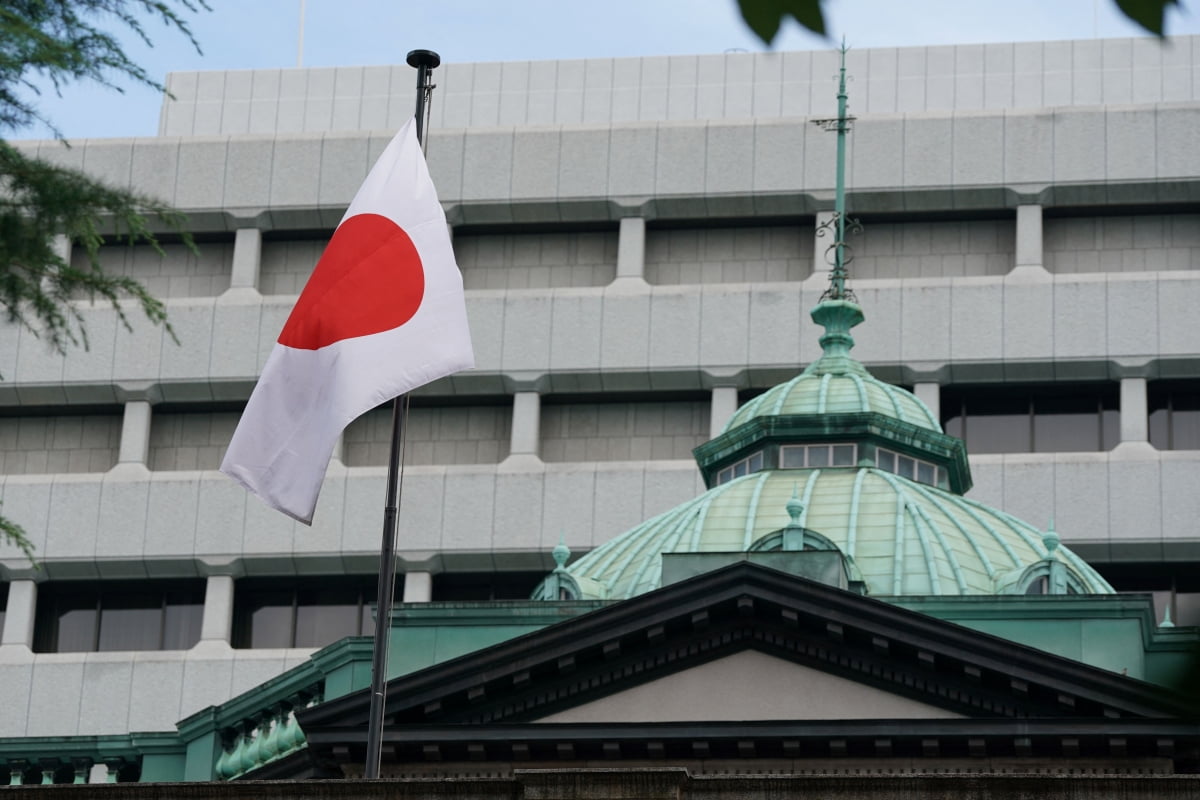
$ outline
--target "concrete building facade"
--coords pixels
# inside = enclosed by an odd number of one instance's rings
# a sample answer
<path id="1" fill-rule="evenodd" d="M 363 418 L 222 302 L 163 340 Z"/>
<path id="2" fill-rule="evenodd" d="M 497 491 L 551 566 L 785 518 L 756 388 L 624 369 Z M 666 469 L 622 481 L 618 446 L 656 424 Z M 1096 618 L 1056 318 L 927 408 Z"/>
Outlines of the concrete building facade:
<path id="1" fill-rule="evenodd" d="M 809 122 L 833 115 L 836 53 L 819 52 L 494 64 L 448 64 L 437 72 L 428 153 L 463 271 L 478 367 L 415 393 L 398 540 L 405 601 L 527 596 L 561 538 L 578 554 L 704 491 L 691 450 L 721 431 L 738 406 L 817 358 L 819 332 L 805 318 L 825 287 L 825 240 L 815 233 L 832 208 L 834 137 Z M 28 530 L 42 566 L 1 553 L 0 737 L 71 736 L 173 730 L 177 721 L 305 662 L 316 646 L 362 630 L 377 558 L 387 441 L 386 413 L 372 412 L 350 426 L 334 456 L 311 530 L 271 511 L 215 471 L 234 424 L 297 293 L 370 164 L 413 107 L 413 74 L 407 66 L 172 74 L 157 138 L 24 144 L 41 155 L 169 200 L 187 213 L 200 253 L 168 241 L 162 257 L 146 246 L 105 248 L 105 267 L 137 276 L 167 301 L 175 336 L 137 320 L 127 333 L 112 309 L 82 304 L 91 346 L 58 357 L 26 330 L 0 329 L 2 512 Z M 971 451 L 972 497 L 1035 523 L 1047 522 L 1118 588 L 1150 590 L 1177 622 L 1200 623 L 1200 588 L 1187 580 L 1200 555 L 1200 163 L 1200 37 L 851 51 L 850 210 L 865 223 L 849 267 L 869 321 L 856 332 L 856 356 L 877 376 L 909 387 Z"/>

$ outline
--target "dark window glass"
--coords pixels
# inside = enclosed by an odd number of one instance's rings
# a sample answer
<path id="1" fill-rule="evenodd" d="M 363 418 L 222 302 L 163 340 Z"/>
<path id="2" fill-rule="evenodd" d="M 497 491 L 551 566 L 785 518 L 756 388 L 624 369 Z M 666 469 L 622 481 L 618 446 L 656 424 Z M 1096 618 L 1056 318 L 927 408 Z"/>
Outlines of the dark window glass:
<path id="1" fill-rule="evenodd" d="M 905 478 L 910 479 L 914 479 L 914 471 L 915 463 L 913 459 L 902 456 L 897 456 L 897 474 Z"/>
<path id="2" fill-rule="evenodd" d="M 1151 444 L 1160 449 L 1189 450 L 1200 449 L 1200 381 L 1155 381 L 1148 385 L 1148 400 Z"/>
<path id="3" fill-rule="evenodd" d="M 536 586 L 547 576 L 544 571 L 532 572 L 448 573 L 434 575 L 432 587 L 432 600 L 437 601 L 476 601 L 528 599 Z"/>
<path id="4" fill-rule="evenodd" d="M 917 481 L 930 485 L 934 485 L 934 467 L 930 464 L 922 462 L 917 462 Z"/>
<path id="5" fill-rule="evenodd" d="M 763 466 L 763 455 L 761 452 L 757 452 L 749 457 L 749 468 L 751 472 L 756 472 L 762 470 Z"/>
<path id="6" fill-rule="evenodd" d="M 1188 592 L 1175 592 L 1175 610 L 1174 623 L 1179 626 L 1195 626 L 1200 625 L 1200 593 Z"/>
<path id="7" fill-rule="evenodd" d="M 233 646 L 237 648 L 263 648 L 322 647 L 349 636 L 367 635 L 373 631 L 374 621 L 372 606 L 376 598 L 376 578 L 372 576 L 307 576 L 302 578 L 246 578 L 235 582 Z M 397 601 L 403 596 L 403 576 L 398 576 L 395 590 Z"/>
<path id="8" fill-rule="evenodd" d="M 741 477 L 747 474 L 747 463 L 743 460 L 733 465 L 733 471 L 734 477 Z"/>
<path id="9" fill-rule="evenodd" d="M 38 606 L 35 624 L 35 650 L 41 652 L 131 651 L 189 648 L 198 641 L 203 601 L 203 585 L 200 581 L 182 580 L 169 583 L 154 581 L 89 582 L 44 583 L 39 589 Z"/>
<path id="10" fill-rule="evenodd" d="M 943 393 L 943 427 L 948 434 L 963 438 L 971 453 L 1061 452 L 1105 450 L 1117 446 L 1119 435 L 1118 387 L 1114 384 L 1055 384 L 1043 386 L 1017 386 L 1003 385 L 960 387 L 948 387 Z"/>
<path id="11" fill-rule="evenodd" d="M 301 592 L 296 610 L 296 626 L 294 647 L 323 647 L 348 635 L 358 635 L 363 632 L 360 627 L 362 599 L 360 592 L 351 588 Z"/>
<path id="12" fill-rule="evenodd" d="M 97 649 L 101 651 L 156 650 L 161 640 L 163 613 L 163 594 L 149 591 L 127 591 L 115 596 L 113 592 L 108 592 L 100 611 L 100 625 Z"/>
<path id="13" fill-rule="evenodd" d="M 164 610 L 163 633 L 163 649 L 187 649 L 199 641 L 203 614 L 203 592 L 173 592 L 168 594 L 167 604 Z"/>
<path id="14" fill-rule="evenodd" d="M 892 473 L 896 472 L 895 460 L 896 456 L 895 453 L 880 449 L 877 453 L 877 464 L 879 468 Z"/>
<path id="15" fill-rule="evenodd" d="M 262 648 L 283 648 L 290 647 L 293 639 L 294 591 L 268 589 L 254 593 L 248 604 L 248 608 L 240 609 L 248 628 L 244 635 L 249 639 L 240 643 L 241 647 Z"/>
<path id="16" fill-rule="evenodd" d="M 785 447 L 781 448 L 781 468 L 786 469 L 797 469 L 805 467 L 805 448 L 797 446 L 795 447 Z"/>
<path id="17" fill-rule="evenodd" d="M 0 632 L 3 631 L 5 622 L 7 598 L 8 592 L 8 584 L 0 584 Z"/>
<path id="18" fill-rule="evenodd" d="M 825 467 L 829 465 L 829 448 L 824 446 L 810 446 L 808 449 L 808 467 Z"/>
<path id="19" fill-rule="evenodd" d="M 1148 593 L 1153 595 L 1155 619 L 1161 622 L 1169 606 L 1172 622 L 1178 626 L 1191 626 L 1200 625 L 1200 563 L 1182 562 L 1152 562 L 1144 563 L 1092 564 L 1118 592 Z"/>
<path id="20" fill-rule="evenodd" d="M 853 445 L 835 445 L 833 448 L 833 466 L 854 466 L 854 453 L 855 449 Z"/>

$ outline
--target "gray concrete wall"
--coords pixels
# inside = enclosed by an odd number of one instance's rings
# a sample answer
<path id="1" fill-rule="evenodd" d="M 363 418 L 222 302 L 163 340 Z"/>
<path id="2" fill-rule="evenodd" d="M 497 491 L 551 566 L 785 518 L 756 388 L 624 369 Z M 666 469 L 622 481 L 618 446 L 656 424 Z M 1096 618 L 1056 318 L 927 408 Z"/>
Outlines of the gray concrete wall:
<path id="1" fill-rule="evenodd" d="M 732 228 L 708 228 L 697 226 L 649 230 L 646 237 L 645 280 L 653 285 L 803 281 L 813 272 L 813 228 L 810 223 L 791 226 L 755 226 L 751 224 Z"/>
<path id="2" fill-rule="evenodd" d="M 624 402 L 543 404 L 541 414 L 541 458 L 548 462 L 692 460 L 691 450 L 709 438 L 710 409 L 707 401 L 636 402 Z"/>
<path id="3" fill-rule="evenodd" d="M 506 405 L 442 407 L 418 407 L 410 409 L 405 437 L 405 463 L 416 465 L 497 464 L 508 455 L 513 407 Z M 350 424 L 343 435 L 344 461 L 347 466 L 387 466 L 390 452 L 392 413 L 390 407 L 369 412 Z"/>
<path id="4" fill-rule="evenodd" d="M 480 234 L 455 234 L 454 249 L 466 289 L 540 289 L 560 287 L 595 287 L 610 284 L 616 275 L 617 251 L 617 233 L 610 232 Z"/>
<path id="5" fill-rule="evenodd" d="M 132 246 L 116 244 L 102 246 L 99 255 L 100 264 L 105 271 L 114 275 L 130 276 L 142 283 L 155 297 L 209 297 L 218 295 L 228 287 L 230 282 L 233 247 L 232 243 L 207 242 L 194 253 L 182 244 L 165 244 L 161 255 L 150 245 L 142 244 Z M 77 246 L 72 253 L 72 266 L 81 270 L 91 269 L 91 265 L 85 251 Z"/>
<path id="6" fill-rule="evenodd" d="M 1171 270 L 1200 270 L 1200 214 L 1169 213 L 1155 214 L 1050 218 L 1044 222 L 1045 268 L 1051 272 L 1066 273 L 1129 272 Z"/>
<path id="7" fill-rule="evenodd" d="M 147 467 L 152 470 L 214 470 L 218 468 L 240 417 L 240 412 L 197 412 L 160 411 L 152 413 Z"/>
<path id="8" fill-rule="evenodd" d="M 25 415 L 13 417 L 0 417 L 0 474 L 9 475 L 104 472 L 116 465 L 120 442 L 121 418 L 120 414 L 69 414 L 65 415 Z"/>
<path id="9" fill-rule="evenodd" d="M 748 119 L 599 125 L 550 129 L 450 129 L 434 126 L 429 137 L 429 166 L 453 224 L 601 222 L 633 211 L 661 219 L 810 214 L 832 201 L 834 136 L 794 120 Z M 849 146 L 850 204 L 857 213 L 998 210 L 1033 201 L 1053 206 L 1186 201 L 1200 171 L 1196 104 L 1163 104 L 1127 108 L 1113 106 L 977 112 L 964 111 L 874 115 L 857 120 Z M 390 139 L 387 133 L 283 134 L 278 138 L 235 136 L 77 142 L 69 151 L 56 141 L 23 144 L 43 156 L 143 190 L 186 209 L 198 230 L 243 228 L 247 220 L 267 229 L 334 228 L 372 162 Z"/>
<path id="10" fill-rule="evenodd" d="M 438 89 L 431 111 L 432 128 L 454 128 L 764 117 L 836 116 L 836 101 L 830 77 L 837 72 L 837 53 L 828 51 L 490 63 L 446 63 L 436 72 Z M 1147 38 L 895 48 L 850 49 L 847 69 L 856 79 L 851 108 L 855 114 L 1055 107 L 1200 100 L 1200 88 L 1193 76 L 1197 37 L 1174 37 L 1166 44 Z M 267 134 L 397 128 L 413 114 L 415 77 L 411 67 L 395 66 L 190 72 L 169 74 L 166 85 L 176 99 L 164 101 L 159 135 Z"/>

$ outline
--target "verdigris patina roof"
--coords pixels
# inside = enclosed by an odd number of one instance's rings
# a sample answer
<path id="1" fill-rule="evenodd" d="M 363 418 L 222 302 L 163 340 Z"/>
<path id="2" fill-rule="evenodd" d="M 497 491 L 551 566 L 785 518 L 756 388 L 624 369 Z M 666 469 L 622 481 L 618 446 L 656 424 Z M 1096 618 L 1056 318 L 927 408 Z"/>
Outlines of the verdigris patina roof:
<path id="1" fill-rule="evenodd" d="M 871 595 L 987 595 L 1005 592 L 1011 575 L 1051 556 L 1043 531 L 1008 514 L 967 498 L 872 468 L 831 468 L 807 470 L 770 470 L 736 479 L 647 521 L 585 555 L 567 569 L 587 587 L 602 586 L 608 599 L 622 599 L 660 588 L 662 553 L 735 552 L 753 549 L 755 542 L 788 524 L 787 503 L 797 489 L 803 507 L 799 524 L 822 534 L 856 565 Z M 1066 547 L 1057 547 L 1056 556 L 1079 577 L 1084 593 L 1112 593 L 1111 585 Z"/>

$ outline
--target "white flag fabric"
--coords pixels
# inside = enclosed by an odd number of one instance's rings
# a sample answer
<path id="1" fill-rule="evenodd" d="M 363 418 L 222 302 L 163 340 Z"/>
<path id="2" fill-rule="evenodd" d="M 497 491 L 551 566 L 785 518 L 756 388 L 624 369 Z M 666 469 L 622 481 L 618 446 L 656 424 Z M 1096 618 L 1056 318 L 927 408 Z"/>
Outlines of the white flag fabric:
<path id="1" fill-rule="evenodd" d="M 333 448 L 343 429 L 359 415 L 409 390 L 474 365 L 463 290 L 443 212 L 410 120 L 387 146 L 361 186 L 308 281 L 269 356 L 219 469 L 272 507 L 309 525 Z"/>

